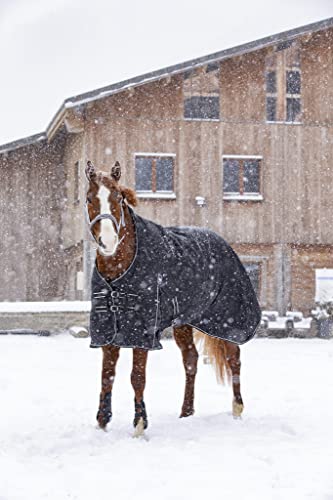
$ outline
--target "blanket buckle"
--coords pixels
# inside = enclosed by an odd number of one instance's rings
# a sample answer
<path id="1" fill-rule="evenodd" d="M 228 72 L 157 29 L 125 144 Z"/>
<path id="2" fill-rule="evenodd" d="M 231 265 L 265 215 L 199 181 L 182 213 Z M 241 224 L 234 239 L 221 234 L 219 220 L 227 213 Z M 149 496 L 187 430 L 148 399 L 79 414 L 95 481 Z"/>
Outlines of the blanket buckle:
<path id="1" fill-rule="evenodd" d="M 120 308 L 118 305 L 112 304 L 110 307 L 110 311 L 114 313 L 117 312 L 119 312 Z"/>
<path id="2" fill-rule="evenodd" d="M 124 292 L 120 292 L 115 290 L 112 290 L 111 293 L 111 297 L 114 298 L 122 298 L 126 295 L 125 294 Z"/>

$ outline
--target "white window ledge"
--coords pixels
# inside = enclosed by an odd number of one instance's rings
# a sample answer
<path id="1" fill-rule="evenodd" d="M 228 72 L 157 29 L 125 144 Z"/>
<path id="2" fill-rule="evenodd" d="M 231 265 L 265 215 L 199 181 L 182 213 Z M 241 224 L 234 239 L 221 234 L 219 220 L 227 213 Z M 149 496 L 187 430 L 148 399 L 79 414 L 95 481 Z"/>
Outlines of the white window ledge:
<path id="1" fill-rule="evenodd" d="M 141 191 L 136 191 L 136 193 L 138 198 L 153 199 L 158 199 L 171 200 L 176 199 L 176 194 L 173 192 L 161 192 Z"/>
<path id="2" fill-rule="evenodd" d="M 235 201 L 263 201 L 263 197 L 261 194 L 247 195 L 249 194 L 244 195 L 230 194 L 224 194 L 223 196 L 223 200 L 225 200 L 230 201 L 228 200 Z"/>
<path id="3" fill-rule="evenodd" d="M 205 122 L 218 122 L 222 121 L 218 118 L 184 118 L 184 121 L 188 121 Z"/>
<path id="4" fill-rule="evenodd" d="M 262 160 L 263 158 L 263 156 L 259 155 L 228 155 L 226 154 L 221 156 L 223 157 L 221 158 L 226 159 L 257 159 Z"/>
<path id="5" fill-rule="evenodd" d="M 154 153 L 148 152 L 136 152 L 135 151 L 134 156 L 138 156 L 143 157 L 141 156 L 148 157 L 176 157 L 176 154 L 174 153 L 164 153 L 158 152 Z"/>
<path id="6" fill-rule="evenodd" d="M 302 125 L 303 122 L 281 121 L 267 121 L 266 119 L 266 124 L 276 124 L 293 125 Z"/>

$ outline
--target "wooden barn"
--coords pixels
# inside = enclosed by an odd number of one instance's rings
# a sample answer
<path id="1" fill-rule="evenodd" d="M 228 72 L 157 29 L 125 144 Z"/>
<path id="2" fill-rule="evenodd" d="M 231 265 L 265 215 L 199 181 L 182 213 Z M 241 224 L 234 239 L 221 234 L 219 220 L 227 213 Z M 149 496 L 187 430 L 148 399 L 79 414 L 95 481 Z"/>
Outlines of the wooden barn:
<path id="1" fill-rule="evenodd" d="M 333 269 L 333 113 L 333 18 L 325 20 L 173 66 L 67 99 L 44 132 L 0 147 L 1 198 L 1 248 L 2 271 L 0 301 L 72 300 L 89 299 L 89 283 L 94 251 L 88 235 L 84 217 L 85 163 L 88 158 L 105 171 L 118 159 L 123 169 L 123 184 L 135 188 L 140 199 L 139 214 L 165 225 L 204 225 L 220 233 L 235 249 L 248 270 L 263 308 L 283 313 L 296 310 L 308 315 L 314 307 L 322 269 Z"/>

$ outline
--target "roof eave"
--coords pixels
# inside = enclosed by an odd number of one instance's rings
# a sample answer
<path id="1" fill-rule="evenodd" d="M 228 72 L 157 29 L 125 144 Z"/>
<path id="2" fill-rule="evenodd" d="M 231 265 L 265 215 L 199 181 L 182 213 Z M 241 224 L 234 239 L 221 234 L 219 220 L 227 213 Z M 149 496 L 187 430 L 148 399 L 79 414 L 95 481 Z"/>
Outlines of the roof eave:
<path id="1" fill-rule="evenodd" d="M 47 138 L 45 132 L 35 134 L 31 136 L 25 137 L 25 138 L 13 141 L 0 146 L 0 154 L 3 154 L 11 152 L 26 146 L 32 145 L 37 143 Z"/>
<path id="2" fill-rule="evenodd" d="M 64 102 L 59 109 L 51 121 L 46 130 L 46 134 L 48 141 L 51 141 L 53 137 L 54 137 L 58 130 L 62 125 L 64 121 L 66 113 L 66 109 L 65 102 Z"/>

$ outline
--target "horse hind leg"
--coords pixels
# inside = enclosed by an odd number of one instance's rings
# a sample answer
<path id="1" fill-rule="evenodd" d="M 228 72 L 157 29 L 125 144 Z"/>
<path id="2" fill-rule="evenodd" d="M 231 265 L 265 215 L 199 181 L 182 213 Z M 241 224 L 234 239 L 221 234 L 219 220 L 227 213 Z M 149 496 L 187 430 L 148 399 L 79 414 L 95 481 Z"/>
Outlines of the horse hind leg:
<path id="1" fill-rule="evenodd" d="M 188 325 L 181 326 L 183 327 L 174 328 L 174 338 L 181 351 L 186 375 L 185 389 L 184 400 L 181 412 L 180 417 L 187 417 L 194 414 L 194 397 L 195 379 L 197 371 L 198 354 L 193 337 L 193 329 Z"/>
<path id="2" fill-rule="evenodd" d="M 240 383 L 240 372 L 241 368 L 240 353 L 240 349 L 238 345 L 225 341 L 226 352 L 226 356 L 227 362 L 231 370 L 232 374 L 232 385 L 234 398 L 233 399 L 232 412 L 234 417 L 237 418 L 241 417 L 242 411 L 243 413 L 244 406 L 241 394 Z"/>
<path id="3" fill-rule="evenodd" d="M 112 417 L 111 403 L 113 382 L 114 382 L 116 365 L 119 357 L 119 352 L 120 348 L 113 346 L 102 346 L 103 354 L 102 377 L 102 386 L 100 396 L 99 408 L 96 417 L 98 424 L 101 429 L 105 429 L 107 425 L 110 421 Z"/>
<path id="4" fill-rule="evenodd" d="M 146 380 L 146 367 L 148 355 L 148 351 L 141 349 L 133 349 L 133 366 L 131 374 L 131 381 L 135 394 L 135 412 L 133 424 L 135 428 L 134 437 L 138 437 L 142 435 L 144 431 L 148 426 L 148 419 L 144 399 L 144 392 Z"/>
<path id="5" fill-rule="evenodd" d="M 241 366 L 240 357 L 240 350 L 239 346 L 233 343 L 216 338 L 201 333 L 197 335 L 197 339 L 203 342 L 203 351 L 214 367 L 218 382 L 224 384 L 226 379 L 232 381 L 233 395 L 232 415 L 236 418 L 241 416 L 244 407 L 240 390 L 240 370 Z"/>

